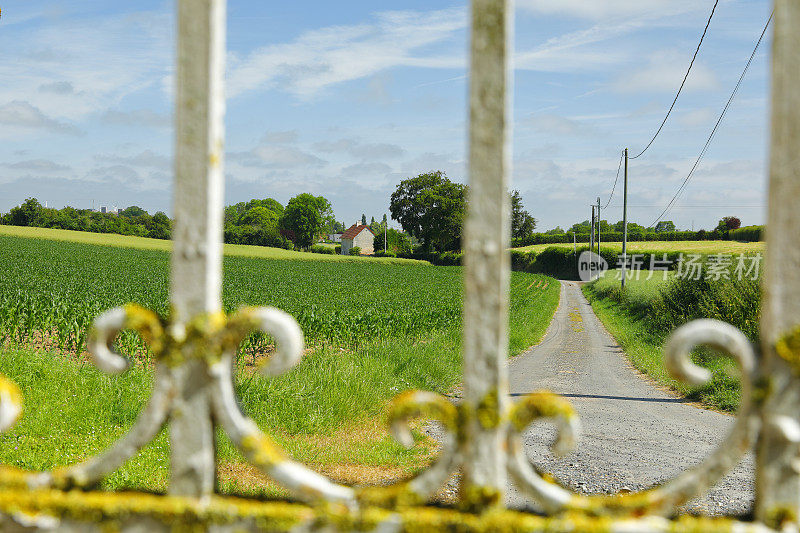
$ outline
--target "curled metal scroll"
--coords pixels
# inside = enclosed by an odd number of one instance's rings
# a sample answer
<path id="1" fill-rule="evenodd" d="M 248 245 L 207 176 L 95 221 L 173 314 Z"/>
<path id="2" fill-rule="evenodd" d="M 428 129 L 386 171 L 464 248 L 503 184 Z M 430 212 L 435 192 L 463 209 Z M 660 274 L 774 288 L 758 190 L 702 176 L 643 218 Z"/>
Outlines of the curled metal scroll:
<path id="1" fill-rule="evenodd" d="M 22 413 L 22 396 L 17 386 L 13 383 L 0 375 L 0 433 L 4 432 L 14 424 Z"/>
<path id="2" fill-rule="evenodd" d="M 389 409 L 389 422 L 394 436 L 400 443 L 409 448 L 415 444 L 409 423 L 413 419 L 423 417 L 428 420 L 435 420 L 440 423 L 444 432 L 441 444 L 441 450 L 437 459 L 417 476 L 388 486 L 374 487 L 365 487 L 358 490 L 357 495 L 359 502 L 386 507 L 395 507 L 399 505 L 416 505 L 425 503 L 443 486 L 457 468 L 460 458 L 457 443 L 459 417 L 457 407 L 441 395 L 425 391 L 407 391 L 397 396 L 392 402 Z"/>
<path id="3" fill-rule="evenodd" d="M 157 365 L 152 393 L 148 402 L 129 431 L 104 452 L 76 465 L 45 472 L 28 472 L 7 468 L 0 469 L 0 485 L 9 478 L 14 482 L 24 481 L 28 486 L 39 488 L 45 487 L 66 488 L 73 486 L 83 487 L 95 484 L 104 476 L 114 471 L 152 441 L 166 422 L 173 392 L 165 371 Z M 119 374 L 129 367 L 127 359 L 109 348 L 121 330 L 137 331 L 151 348 L 160 346 L 161 323 L 154 313 L 134 305 L 128 305 L 104 312 L 95 320 L 88 345 L 92 360 L 99 369 L 110 374 Z M 0 377 L 0 431 L 7 429 L 15 422 L 22 409 L 21 397 L 13 384 Z"/>
<path id="4" fill-rule="evenodd" d="M 273 440 L 259 429 L 253 420 L 243 414 L 236 400 L 232 376 L 233 358 L 240 342 L 251 333 L 259 330 L 276 338 L 277 350 L 267 365 L 259 369 L 267 375 L 275 375 L 290 369 L 301 360 L 304 345 L 301 331 L 295 320 L 285 312 L 274 308 L 247 308 L 239 311 L 229 319 L 222 342 L 224 351 L 221 359 L 209 368 L 216 390 L 212 399 L 214 414 L 217 421 L 232 441 L 249 461 L 285 488 L 289 489 L 298 497 L 307 501 L 322 499 L 330 501 L 354 502 L 354 492 L 351 488 L 331 482 L 327 478 L 286 456 Z"/>
<path id="5" fill-rule="evenodd" d="M 423 416 L 441 421 L 445 430 L 442 451 L 436 461 L 417 477 L 389 486 L 355 489 L 334 483 L 318 473 L 290 459 L 269 436 L 260 430 L 252 419 L 243 414 L 236 400 L 232 377 L 233 360 L 239 345 L 251 332 L 260 331 L 270 335 L 276 340 L 276 351 L 259 370 L 263 375 L 274 376 L 287 371 L 300 362 L 304 347 L 302 332 L 294 319 L 283 311 L 273 308 L 245 308 L 230 317 L 222 335 L 221 343 L 223 356 L 209 368 L 217 391 L 212 400 L 216 420 L 248 460 L 277 482 L 301 498 L 308 501 L 321 500 L 336 501 L 350 504 L 363 503 L 390 505 L 423 503 L 442 486 L 457 466 L 457 450 L 456 439 L 458 416 L 456 407 L 442 396 L 430 392 L 410 391 L 402 394 L 393 401 L 389 409 L 389 421 L 394 435 L 403 445 L 410 446 L 414 443 L 408 424 L 410 419 Z"/>
<path id="6" fill-rule="evenodd" d="M 551 512 L 570 510 L 603 515 L 626 515 L 640 513 L 665 515 L 708 490 L 737 464 L 749 448 L 758 429 L 758 417 L 754 415 L 753 384 L 755 380 L 756 360 L 753 348 L 747 338 L 735 327 L 717 320 L 703 319 L 690 322 L 675 330 L 667 341 L 664 350 L 666 368 L 675 378 L 699 386 L 712 378 L 709 372 L 691 362 L 690 355 L 693 348 L 703 345 L 713 347 L 735 360 L 741 373 L 741 403 L 736 420 L 722 443 L 701 463 L 659 486 L 641 492 L 608 496 L 587 496 L 577 495 L 558 485 L 542 478 L 529 463 L 518 443 L 518 436 L 510 436 L 513 452 L 509 460 L 509 470 L 524 491 Z M 564 425 L 562 431 L 566 429 L 569 438 L 569 425 Z M 525 428 L 517 424 L 515 430 L 520 431 Z M 569 420 L 563 412 L 560 418 Z M 511 411 L 513 416 L 520 406 Z"/>

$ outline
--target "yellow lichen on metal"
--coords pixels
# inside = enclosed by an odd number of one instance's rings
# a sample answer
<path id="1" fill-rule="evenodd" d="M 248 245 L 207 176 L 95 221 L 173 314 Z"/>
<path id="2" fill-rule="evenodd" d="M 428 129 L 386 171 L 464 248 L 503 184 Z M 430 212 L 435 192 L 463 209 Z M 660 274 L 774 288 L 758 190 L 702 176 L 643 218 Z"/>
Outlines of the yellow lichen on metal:
<path id="1" fill-rule="evenodd" d="M 250 461 L 257 466 L 263 468 L 268 469 L 289 459 L 287 457 L 271 438 L 264 434 L 260 433 L 255 433 L 245 436 L 242 440 L 241 444 L 242 450 Z"/>
<path id="2" fill-rule="evenodd" d="M 342 531 L 374 531 L 384 524 L 394 526 L 389 529 L 408 533 L 467 532 L 483 533 L 564 532 L 607 533 L 624 522 L 628 531 L 648 529 L 642 524 L 639 528 L 627 521 L 572 512 L 568 512 L 549 517 L 509 510 L 495 509 L 479 513 L 471 513 L 443 507 L 408 507 L 391 510 L 373 507 L 354 509 L 344 505 L 330 503 L 314 506 L 278 501 L 260 501 L 215 496 L 205 502 L 196 499 L 140 493 L 114 493 L 42 490 L 26 491 L 11 490 L 0 492 L 0 515 L 25 517 L 27 521 L 54 519 L 60 522 L 99 523 L 120 527 L 146 517 L 175 531 L 204 531 L 213 526 L 226 525 L 240 526 L 243 530 L 288 531 L 306 526 L 317 530 L 325 528 Z M 724 518 L 681 516 L 658 529 L 681 533 L 728 533 L 734 529 L 734 521 Z"/>
<path id="3" fill-rule="evenodd" d="M 161 320 L 155 313 L 150 310 L 137 305 L 128 303 L 124 306 L 125 314 L 125 324 L 124 329 L 133 330 L 140 334 L 145 343 L 146 343 L 153 354 L 160 354 L 163 352 L 165 338 L 163 325 Z"/>
<path id="4" fill-rule="evenodd" d="M 798 525 L 798 516 L 795 509 L 787 506 L 783 506 L 781 507 L 774 507 L 768 510 L 764 519 L 765 523 L 770 527 L 777 529 L 783 529 L 788 525 Z"/>
<path id="5" fill-rule="evenodd" d="M 549 391 L 537 391 L 526 396 L 511 407 L 509 414 L 509 420 L 512 426 L 518 431 L 522 431 L 533 422 L 538 419 L 545 418 L 560 418 L 568 420 L 576 416 L 575 410 L 567 400 Z"/>
<path id="6" fill-rule="evenodd" d="M 596 495 L 574 495 L 566 507 L 570 510 L 592 516 L 630 516 L 637 517 L 646 515 L 649 509 L 658 504 L 658 493 L 654 490 L 646 491 L 628 494 Z"/>
<path id="7" fill-rule="evenodd" d="M 502 500 L 500 492 L 496 489 L 491 487 L 472 485 L 463 482 L 460 488 L 458 505 L 461 510 L 472 513 L 479 513 L 488 509 L 492 509 L 502 504 Z"/>
<path id="8" fill-rule="evenodd" d="M 226 327 L 219 332 L 219 345 L 224 352 L 236 352 L 241 342 L 250 334 L 259 328 L 259 322 L 255 314 L 257 308 L 253 307 L 243 307 L 234 314 L 228 317 Z"/>
<path id="9" fill-rule="evenodd" d="M 7 489 L 28 489 L 31 477 L 31 473 L 15 467 L 5 466 L 0 466 L 0 488 Z"/>
<path id="10" fill-rule="evenodd" d="M 780 338 L 775 345 L 775 350 L 777 354 L 789 364 L 796 375 L 800 375 L 800 325 L 794 330 Z"/>
<path id="11" fill-rule="evenodd" d="M 501 420 L 499 394 L 497 389 L 493 389 L 486 394 L 478 405 L 475 413 L 478 421 L 484 429 L 493 429 L 499 427 Z"/>
<path id="12" fill-rule="evenodd" d="M 387 418 L 390 424 L 403 420 L 419 417 L 434 419 L 441 423 L 447 431 L 453 432 L 457 431 L 459 418 L 456 406 L 446 399 L 433 393 L 411 390 L 402 393 L 396 396 L 389 405 Z"/>
<path id="13" fill-rule="evenodd" d="M 357 502 L 367 506 L 373 506 L 385 508 L 395 508 L 421 505 L 425 503 L 424 499 L 420 495 L 415 492 L 409 483 L 405 482 L 399 484 L 383 487 L 360 487 L 355 489 Z"/>
<path id="14" fill-rule="evenodd" d="M 313 520 L 316 514 L 315 510 L 302 505 L 283 502 L 263 502 L 234 498 L 215 497 L 206 503 L 196 499 L 139 493 L 116 493 L 46 490 L 13 490 L 0 492 L 0 514 L 11 517 L 24 514 L 28 519 L 44 518 L 85 523 L 103 523 L 110 520 L 127 520 L 148 517 L 154 519 L 160 523 L 181 530 L 191 530 L 191 526 L 199 526 L 202 531 L 206 526 L 244 522 L 250 522 L 262 530 L 288 531 L 299 524 Z"/>
<path id="15" fill-rule="evenodd" d="M 14 414 L 15 418 L 20 415 L 23 407 L 23 397 L 17 385 L 0 374 L 0 413 L 5 413 Z M 2 416 L 0 416 L 0 429 L 3 423 Z M 6 423 L 9 425 L 14 421 L 9 419 Z"/>
<path id="16" fill-rule="evenodd" d="M 205 360 L 208 364 L 212 364 L 220 360 L 223 352 L 222 343 L 222 339 L 228 323 L 228 319 L 223 311 L 211 313 L 204 313 L 192 319 L 186 326 L 186 336 L 183 345 L 190 345 L 194 348 L 189 356 L 192 358 Z"/>

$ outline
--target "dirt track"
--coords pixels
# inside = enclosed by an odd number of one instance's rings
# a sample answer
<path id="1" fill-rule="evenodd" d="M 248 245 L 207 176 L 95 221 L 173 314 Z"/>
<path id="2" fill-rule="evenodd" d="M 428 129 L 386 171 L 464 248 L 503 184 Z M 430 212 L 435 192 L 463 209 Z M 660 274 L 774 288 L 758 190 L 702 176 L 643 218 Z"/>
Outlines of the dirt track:
<path id="1" fill-rule="evenodd" d="M 580 414 L 583 430 L 576 451 L 564 458 L 554 459 L 547 447 L 554 437 L 554 430 L 548 425 L 537 425 L 524 436 L 529 458 L 542 469 L 553 474 L 572 489 L 583 493 L 609 493 L 621 490 L 639 490 L 673 477 L 688 467 L 698 463 L 720 442 L 733 420 L 730 416 L 698 408 L 653 385 L 631 368 L 625 356 L 596 316 L 575 282 L 562 282 L 561 301 L 542 343 L 510 361 L 509 375 L 512 398 L 540 389 L 548 389 L 567 397 Z M 749 509 L 753 496 L 752 480 L 753 468 L 752 456 L 748 458 L 703 498 L 689 505 L 688 510 L 712 514 L 743 513 Z M 511 486 L 509 504 L 518 507 L 531 505 Z"/>

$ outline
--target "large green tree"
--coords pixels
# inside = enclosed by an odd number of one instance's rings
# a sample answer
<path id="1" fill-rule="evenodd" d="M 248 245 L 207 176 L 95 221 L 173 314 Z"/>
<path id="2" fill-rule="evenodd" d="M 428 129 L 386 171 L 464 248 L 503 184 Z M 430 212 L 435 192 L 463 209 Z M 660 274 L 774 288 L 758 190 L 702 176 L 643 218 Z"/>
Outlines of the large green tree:
<path id="1" fill-rule="evenodd" d="M 398 185 L 390 200 L 390 212 L 393 219 L 398 221 L 406 232 L 420 240 L 426 250 L 454 250 L 459 248 L 461 238 L 466 199 L 466 186 L 451 182 L 442 171 L 434 171 L 404 180 Z"/>
<path id="2" fill-rule="evenodd" d="M 656 224 L 654 229 L 656 233 L 667 232 L 672 232 L 676 231 L 676 227 L 673 221 L 661 221 Z"/>
<path id="3" fill-rule="evenodd" d="M 271 232 L 277 232 L 277 228 L 279 220 L 279 215 L 271 210 L 261 206 L 257 206 L 247 211 L 240 219 L 240 224 L 245 224 L 259 227 Z"/>
<path id="4" fill-rule="evenodd" d="M 532 234 L 536 226 L 536 221 L 530 213 L 524 209 L 521 196 L 518 190 L 513 190 L 511 194 L 511 211 L 512 215 L 511 224 L 511 230 L 512 238 L 523 238 Z"/>
<path id="5" fill-rule="evenodd" d="M 307 193 L 303 193 L 290 199 L 283 213 L 281 220 L 282 227 L 294 233 L 294 242 L 298 246 L 307 250 L 314 242 L 322 230 L 326 220 L 326 215 L 331 211 L 330 204 L 327 199 Z"/>
<path id="6" fill-rule="evenodd" d="M 739 218 L 734 216 L 726 216 L 721 219 L 718 224 L 716 230 L 722 232 L 726 232 L 732 230 L 737 229 L 741 226 L 741 222 Z"/>

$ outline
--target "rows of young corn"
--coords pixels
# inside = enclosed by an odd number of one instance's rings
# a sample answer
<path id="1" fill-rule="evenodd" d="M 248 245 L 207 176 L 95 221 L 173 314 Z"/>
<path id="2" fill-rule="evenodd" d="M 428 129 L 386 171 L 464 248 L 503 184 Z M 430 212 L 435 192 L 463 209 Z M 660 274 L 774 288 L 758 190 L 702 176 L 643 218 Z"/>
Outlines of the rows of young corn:
<path id="1" fill-rule="evenodd" d="M 365 341 L 401 337 L 415 337 L 460 325 L 461 303 L 461 267 L 434 267 L 419 265 L 393 265 L 368 262 L 342 263 L 226 257 L 224 263 L 223 307 L 229 312 L 243 305 L 268 305 L 284 309 L 297 319 L 309 343 L 329 343 L 354 348 Z M 102 311 L 129 302 L 137 303 L 166 316 L 169 312 L 168 287 L 169 255 L 163 252 L 0 236 L 0 344 L 41 344 L 44 348 L 79 354 L 85 350 L 88 331 L 94 318 Z M 537 297 L 544 287 L 547 278 L 521 273 L 512 273 L 512 312 L 518 302 Z M 125 332 L 117 342 L 117 348 L 126 353 L 148 357 L 137 336 Z M 257 334 L 246 342 L 244 349 L 252 353 L 269 352 L 271 339 Z"/>

